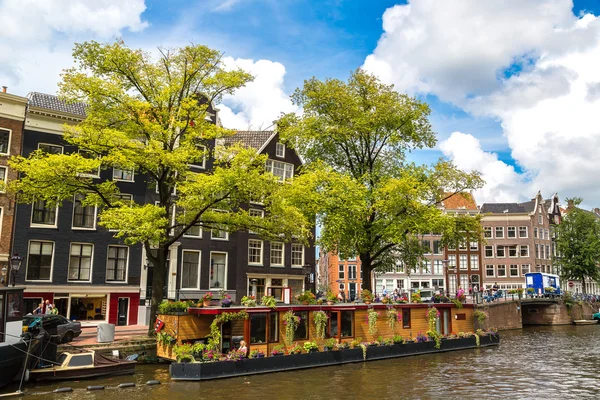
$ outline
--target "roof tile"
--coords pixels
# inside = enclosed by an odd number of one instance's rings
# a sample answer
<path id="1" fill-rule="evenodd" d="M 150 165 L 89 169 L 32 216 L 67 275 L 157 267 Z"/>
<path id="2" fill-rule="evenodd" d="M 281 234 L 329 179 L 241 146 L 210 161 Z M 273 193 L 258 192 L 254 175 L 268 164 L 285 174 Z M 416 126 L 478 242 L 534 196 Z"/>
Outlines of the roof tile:
<path id="1" fill-rule="evenodd" d="M 67 103 L 59 98 L 58 96 L 37 92 L 32 92 L 28 94 L 29 106 L 37 107 L 60 112 L 83 116 L 86 115 L 84 103 Z"/>
<path id="2" fill-rule="evenodd" d="M 449 198 L 445 199 L 442 203 L 445 209 L 454 210 L 466 209 L 467 210 L 477 210 L 477 205 L 473 196 L 471 193 L 464 192 L 462 193 L 457 193 L 450 196 Z M 445 193 L 444 196 L 450 195 L 452 193 Z"/>
<path id="3" fill-rule="evenodd" d="M 243 146 L 251 147 L 260 150 L 264 145 L 271 137 L 274 133 L 274 131 L 237 131 L 234 135 L 225 137 L 224 142 L 225 145 L 232 145 L 240 142 Z"/>

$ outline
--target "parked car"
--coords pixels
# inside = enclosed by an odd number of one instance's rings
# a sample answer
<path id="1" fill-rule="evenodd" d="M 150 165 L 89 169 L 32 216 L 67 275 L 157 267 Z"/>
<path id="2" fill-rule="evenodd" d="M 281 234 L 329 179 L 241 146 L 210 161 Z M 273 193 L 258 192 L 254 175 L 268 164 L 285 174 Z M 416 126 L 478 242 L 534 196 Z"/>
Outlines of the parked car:
<path id="1" fill-rule="evenodd" d="M 82 331 L 80 322 L 70 321 L 66 318 L 60 315 L 50 315 L 28 315 L 23 318 L 23 326 L 27 326 L 30 331 L 36 331 L 42 328 L 58 342 L 63 343 L 71 342 L 74 338 L 79 336 Z"/>

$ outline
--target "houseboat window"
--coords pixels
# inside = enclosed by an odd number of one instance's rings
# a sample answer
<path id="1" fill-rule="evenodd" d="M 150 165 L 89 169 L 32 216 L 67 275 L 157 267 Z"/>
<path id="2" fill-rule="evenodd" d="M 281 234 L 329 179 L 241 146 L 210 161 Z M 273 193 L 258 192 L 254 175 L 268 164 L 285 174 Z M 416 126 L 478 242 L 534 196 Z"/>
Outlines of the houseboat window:
<path id="1" fill-rule="evenodd" d="M 75 367 L 88 366 L 93 364 L 93 359 L 91 354 L 85 354 L 81 355 L 73 355 L 70 360 L 68 366 L 69 367 Z"/>
<path id="2" fill-rule="evenodd" d="M 270 313 L 269 314 L 269 342 L 278 342 L 279 340 L 278 324 L 279 318 L 279 313 L 277 312 L 272 312 Z"/>
<path id="3" fill-rule="evenodd" d="M 267 331 L 266 327 L 267 323 L 267 313 L 251 313 L 250 316 L 250 344 L 261 343 L 266 343 L 267 341 L 266 337 Z"/>
<path id="4" fill-rule="evenodd" d="M 308 339 L 308 312 L 306 311 L 299 311 L 295 313 L 295 314 L 300 317 L 300 322 L 295 334 L 295 339 Z"/>
<path id="5" fill-rule="evenodd" d="M 329 326 L 329 332 L 328 337 L 337 337 L 339 332 L 338 327 L 338 312 L 332 312 L 330 313 Z"/>
<path id="6" fill-rule="evenodd" d="M 354 328 L 353 330 L 354 322 L 354 311 L 341 311 L 341 338 L 350 337 L 354 337 Z"/>
<path id="7" fill-rule="evenodd" d="M 403 309 L 402 312 L 403 329 L 404 328 L 410 328 L 411 326 L 411 316 L 410 309 Z"/>
<path id="8" fill-rule="evenodd" d="M 22 317 L 22 306 L 23 306 L 20 292 L 13 293 L 7 293 L 7 310 L 6 319 L 7 321 L 16 320 L 20 320 Z"/>

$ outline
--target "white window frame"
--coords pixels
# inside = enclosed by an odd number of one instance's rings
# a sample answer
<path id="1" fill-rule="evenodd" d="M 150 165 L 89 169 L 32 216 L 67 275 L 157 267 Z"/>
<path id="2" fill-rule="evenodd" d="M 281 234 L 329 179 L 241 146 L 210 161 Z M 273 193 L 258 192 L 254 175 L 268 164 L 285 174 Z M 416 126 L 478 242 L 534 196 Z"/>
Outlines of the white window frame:
<path id="1" fill-rule="evenodd" d="M 471 251 L 475 251 L 478 250 L 478 242 L 476 241 L 470 241 L 470 245 L 469 243 L 470 249 Z"/>
<path id="2" fill-rule="evenodd" d="M 286 178 L 285 179 L 286 172 L 285 172 L 287 167 L 291 166 L 291 174 L 289 178 L 291 180 L 293 180 L 295 171 L 295 167 L 294 164 L 285 162 L 284 161 L 268 159 L 266 162 L 266 171 L 269 172 L 275 176 L 281 182 L 285 182 Z M 276 163 L 283 164 L 282 167 L 284 172 L 284 176 L 282 178 L 278 175 L 274 174 L 275 166 Z"/>
<path id="3" fill-rule="evenodd" d="M 209 269 L 209 290 L 219 290 L 221 289 L 226 290 L 228 286 L 227 287 L 228 273 L 228 252 L 220 251 L 211 251 L 210 254 Z M 213 254 L 224 254 L 225 256 L 225 262 L 224 281 L 222 287 L 217 288 L 213 287 L 210 286 L 211 284 L 210 273 L 210 269 L 212 265 Z"/>
<path id="4" fill-rule="evenodd" d="M 522 276 L 525 276 L 525 274 L 530 272 L 530 264 L 522 264 L 521 267 L 521 272 Z M 526 267 L 527 267 L 527 272 L 525 272 L 523 268 Z"/>
<path id="5" fill-rule="evenodd" d="M 338 279 L 346 279 L 345 269 L 345 265 L 343 264 L 338 264 L 338 275 L 337 273 Z M 343 276 L 340 276 L 340 272 L 341 274 Z"/>
<path id="6" fill-rule="evenodd" d="M 173 186 L 171 195 L 174 196 L 178 195 L 177 194 L 177 185 Z M 158 194 L 159 194 L 159 188 L 157 180 L 155 183 L 155 193 Z"/>
<path id="7" fill-rule="evenodd" d="M 211 235 L 211 240 L 226 241 L 230 240 L 229 239 L 229 233 L 227 230 L 223 230 L 218 228 L 212 228 L 214 229 L 210 229 Z M 220 232 L 225 232 L 225 236 L 223 237 L 216 237 L 214 234 L 215 230 L 219 231 Z M 211 210 L 214 212 L 220 212 L 225 213 L 226 211 L 215 209 Z"/>
<path id="8" fill-rule="evenodd" d="M 519 248 L 519 256 L 522 257 L 529 257 L 529 245 L 520 245 Z M 527 253 L 526 255 L 522 255 L 522 250 L 524 247 L 527 251 Z"/>
<path id="9" fill-rule="evenodd" d="M 200 289 L 201 271 L 201 250 L 187 249 L 183 249 L 181 256 L 181 269 L 180 286 L 180 290 L 185 291 L 196 291 Z M 198 253 L 198 262 L 197 269 L 198 267 L 196 287 L 192 287 L 184 288 L 183 285 L 183 269 L 184 257 L 184 253 Z"/>
<path id="10" fill-rule="evenodd" d="M 112 179 L 115 181 L 123 182 L 127 182 L 131 183 L 135 182 L 135 169 L 133 168 L 130 169 L 120 168 L 113 166 L 113 170 Z M 131 172 L 131 179 L 116 178 L 115 175 L 115 171 L 118 171 L 116 170 L 123 171 L 121 172 L 126 171 Z"/>
<path id="11" fill-rule="evenodd" d="M 108 284 L 128 284 L 128 275 L 130 255 L 130 250 L 129 246 L 116 244 L 108 244 L 107 247 L 106 259 L 105 278 L 105 282 Z M 107 280 L 108 273 L 109 251 L 111 247 L 126 248 L 127 250 L 127 256 L 125 264 L 125 271 L 124 280 Z"/>
<path id="12" fill-rule="evenodd" d="M 534 227 L 534 238 L 538 238 L 538 228 L 536 227 Z"/>
<path id="13" fill-rule="evenodd" d="M 498 258 L 506 258 L 506 246 L 498 246 L 500 245 L 496 246 L 496 254 Z M 502 251 L 503 255 L 499 255 L 499 250 L 502 249 Z"/>
<path id="14" fill-rule="evenodd" d="M 74 195 L 72 204 L 73 204 L 72 216 L 71 223 L 71 229 L 74 230 L 78 230 L 95 231 L 97 226 L 97 217 L 98 209 L 97 205 L 94 205 L 94 223 L 92 228 L 84 227 L 78 227 L 74 226 L 75 208 L 76 199 L 76 195 Z"/>
<path id="15" fill-rule="evenodd" d="M 494 277 L 496 276 L 495 271 L 495 266 L 491 264 L 486 264 L 485 267 L 485 277 Z M 490 276 L 488 273 L 488 271 L 491 271 L 492 273 Z"/>
<path id="16" fill-rule="evenodd" d="M 202 239 L 203 235 L 203 229 L 200 223 L 197 223 L 191 228 L 186 231 L 182 236 L 186 238 L 195 239 Z M 198 227 L 199 231 L 199 235 L 191 235 L 189 234 L 190 230 L 194 227 Z M 184 213 L 185 215 L 185 210 Z"/>
<path id="17" fill-rule="evenodd" d="M 96 178 L 100 178 L 101 166 L 99 166 L 96 175 L 89 173 L 79 173 L 79 176 L 83 177 Z M 82 153 L 87 153 L 92 155 L 94 154 L 90 151 L 82 149 L 79 149 L 78 152 L 79 155 L 83 157 L 86 158 L 88 157 L 83 156 Z"/>
<path id="18" fill-rule="evenodd" d="M 275 156 L 281 158 L 285 158 L 285 152 L 286 148 L 285 144 L 278 142 L 276 144 Z"/>
<path id="19" fill-rule="evenodd" d="M 457 265 L 456 255 L 454 254 L 450 254 L 452 255 L 448 255 L 448 269 L 456 269 Z"/>
<path id="20" fill-rule="evenodd" d="M 6 156 L 10 155 L 10 151 L 12 142 L 12 129 L 2 127 L 1 126 L 0 131 L 7 131 L 9 136 L 8 138 L 7 151 L 8 152 L 2 153 L 4 152 L 0 152 L 0 155 L 6 155 Z"/>
<path id="21" fill-rule="evenodd" d="M 304 266 L 305 262 L 305 246 L 300 243 L 291 243 L 291 267 L 294 268 L 301 268 Z M 294 246 L 301 246 L 302 252 L 302 256 L 301 261 L 302 259 L 302 264 L 294 264 Z"/>
<path id="22" fill-rule="evenodd" d="M 58 203 L 56 206 L 54 224 L 51 225 L 49 224 L 34 223 L 33 220 L 34 210 L 35 200 L 32 204 L 30 222 L 30 227 L 40 228 L 44 228 L 53 229 L 57 228 L 58 218 L 58 214 L 59 210 Z"/>
<path id="23" fill-rule="evenodd" d="M 494 245 L 486 245 L 484 249 L 484 258 L 494 258 Z M 491 249 L 491 256 L 488 256 L 487 254 L 487 250 L 490 249 Z"/>
<path id="24" fill-rule="evenodd" d="M 500 264 L 498 265 L 497 266 L 497 277 L 507 277 L 507 273 L 506 266 L 505 264 Z M 500 267 L 503 266 L 504 268 L 504 275 L 500 275 Z"/>
<path id="25" fill-rule="evenodd" d="M 264 218 L 264 210 L 256 208 L 249 208 L 248 213 L 249 216 L 251 217 L 255 217 Z M 256 232 L 249 230 L 248 233 L 251 234 L 256 234 Z M 257 215 L 252 215 L 254 213 Z"/>
<path id="26" fill-rule="evenodd" d="M 504 247 L 508 248 L 508 257 L 511 258 L 515 258 L 519 257 L 519 255 L 520 249 L 518 245 L 512 245 L 510 246 L 506 246 Z M 511 252 L 511 248 L 514 249 L 515 253 L 515 255 L 511 256 L 510 254 Z"/>
<path id="27" fill-rule="evenodd" d="M 504 227 L 500 226 L 498 228 L 498 226 L 494 228 L 494 230 L 495 238 L 500 239 L 501 239 L 505 238 L 504 233 Z M 501 232 L 501 236 L 498 236 L 498 232 Z"/>
<path id="28" fill-rule="evenodd" d="M 27 252 L 27 262 L 25 274 L 25 280 L 28 282 L 44 282 L 48 283 L 48 282 L 52 283 L 53 279 L 53 271 L 56 249 L 56 243 L 53 241 L 32 239 L 28 241 Z M 39 280 L 41 279 L 33 280 L 27 279 L 31 253 L 31 242 L 49 243 L 53 244 L 52 245 L 52 253 L 50 267 L 49 279 L 45 280 L 45 279 Z"/>
<path id="29" fill-rule="evenodd" d="M 520 268 L 518 264 L 511 264 L 509 267 L 509 277 L 520 277 Z M 516 267 L 517 274 L 515 275 L 512 274 L 513 268 L 512 268 L 513 266 Z"/>
<path id="30" fill-rule="evenodd" d="M 285 244 L 282 242 L 271 242 L 270 245 L 270 256 L 269 258 L 271 267 L 284 267 L 285 263 Z M 273 246 L 275 245 L 280 245 L 281 247 L 281 262 L 279 263 L 274 263 L 273 260 L 273 250 L 274 252 Z"/>
<path id="31" fill-rule="evenodd" d="M 459 268 L 457 269 L 464 271 L 468 270 L 468 258 L 466 254 L 460 254 L 459 259 Z M 464 259 L 464 263 L 463 261 Z M 464 265 L 464 269 L 463 267 Z"/>
<path id="32" fill-rule="evenodd" d="M 94 243 L 84 242 L 69 242 L 69 260 L 67 266 L 67 282 L 80 283 L 91 283 L 92 281 L 94 263 L 95 247 Z M 69 278 L 71 265 L 72 245 L 77 245 L 84 246 L 82 245 L 91 246 L 90 266 L 89 279 L 87 280 L 73 280 Z"/>
<path id="33" fill-rule="evenodd" d="M 518 232 L 519 238 L 528 238 L 528 227 L 526 226 L 519 226 L 518 228 Z M 521 232 L 524 231 L 525 235 L 523 236 L 521 236 Z"/>
<path id="34" fill-rule="evenodd" d="M 42 142 L 38 143 L 38 150 L 40 150 L 40 146 L 43 145 L 55 147 L 57 147 L 61 149 L 61 153 L 59 154 L 64 154 L 64 146 L 56 144 L 51 143 L 47 143 Z M 56 154 L 54 153 L 46 153 L 49 154 Z"/>
<path id="35" fill-rule="evenodd" d="M 515 226 L 508 226 L 507 229 L 507 238 L 517 238 L 517 227 Z M 515 236 L 510 236 L 511 230 L 511 228 L 514 235 Z"/>
<path id="36" fill-rule="evenodd" d="M 484 238 L 493 238 L 493 233 L 494 231 L 491 226 L 487 227 L 484 227 Z M 489 236 L 487 236 L 487 234 L 489 231 Z"/>
<path id="37" fill-rule="evenodd" d="M 349 264 L 348 267 L 348 279 L 351 280 L 356 280 L 357 278 L 358 269 L 356 264 Z"/>
<path id="38" fill-rule="evenodd" d="M 264 265 L 263 261 L 264 251 L 264 243 L 262 240 L 254 239 L 248 239 L 248 265 L 258 266 L 262 266 Z M 251 247 L 250 244 L 251 242 L 260 243 L 260 257 L 259 262 L 257 262 L 251 261 L 250 251 Z M 253 247 L 253 249 L 258 249 L 255 247 Z"/>
<path id="39" fill-rule="evenodd" d="M 5 193 L 6 191 L 6 186 L 8 179 L 8 167 L 4 166 L 0 166 L 0 170 L 4 169 L 4 178 L 2 179 L 0 179 L 0 181 L 4 183 L 0 189 L 0 193 Z"/>
<path id="40" fill-rule="evenodd" d="M 195 164 L 193 163 L 189 164 L 188 163 L 189 167 L 197 169 L 206 169 L 207 153 L 207 148 L 205 145 L 199 144 L 194 145 L 198 148 L 203 148 L 204 154 L 202 160 L 202 164 Z"/>
<path id="41" fill-rule="evenodd" d="M 433 274 L 436 275 L 443 275 L 444 273 L 443 264 L 442 260 L 434 260 L 433 263 Z"/>
<path id="42" fill-rule="evenodd" d="M 470 269 L 473 270 L 479 270 L 479 255 L 477 254 L 471 254 L 469 260 Z"/>

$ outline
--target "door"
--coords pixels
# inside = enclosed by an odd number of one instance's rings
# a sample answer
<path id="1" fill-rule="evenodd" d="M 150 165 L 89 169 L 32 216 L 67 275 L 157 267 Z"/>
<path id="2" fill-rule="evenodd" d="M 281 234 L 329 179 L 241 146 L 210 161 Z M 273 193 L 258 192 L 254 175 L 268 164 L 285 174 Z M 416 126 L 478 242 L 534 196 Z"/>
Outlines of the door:
<path id="1" fill-rule="evenodd" d="M 349 297 L 350 301 L 354 301 L 356 297 L 356 283 L 349 283 Z"/>
<path id="2" fill-rule="evenodd" d="M 124 326 L 128 324 L 128 314 L 129 302 L 129 298 L 119 298 L 118 301 L 118 312 L 117 325 L 120 326 Z"/>

